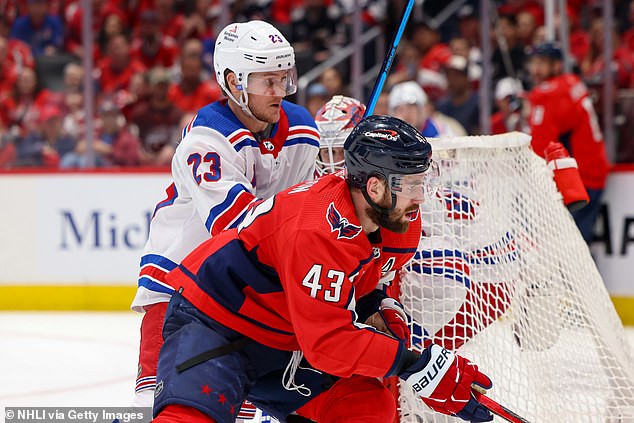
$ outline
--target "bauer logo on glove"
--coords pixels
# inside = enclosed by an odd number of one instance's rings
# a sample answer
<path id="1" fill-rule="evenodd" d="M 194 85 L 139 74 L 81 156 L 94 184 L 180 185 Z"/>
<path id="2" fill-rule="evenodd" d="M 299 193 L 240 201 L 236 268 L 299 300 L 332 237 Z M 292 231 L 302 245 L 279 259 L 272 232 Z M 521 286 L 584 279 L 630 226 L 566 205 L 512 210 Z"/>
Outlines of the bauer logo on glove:
<path id="1" fill-rule="evenodd" d="M 435 388 L 439 381 L 445 373 L 445 367 L 453 362 L 454 354 L 446 349 L 442 348 L 442 350 L 438 352 L 433 363 L 431 363 L 425 367 L 424 371 L 417 374 L 421 378 L 416 382 L 412 383 L 412 388 L 418 393 L 429 391 L 427 388 L 431 386 L 431 392 Z"/>

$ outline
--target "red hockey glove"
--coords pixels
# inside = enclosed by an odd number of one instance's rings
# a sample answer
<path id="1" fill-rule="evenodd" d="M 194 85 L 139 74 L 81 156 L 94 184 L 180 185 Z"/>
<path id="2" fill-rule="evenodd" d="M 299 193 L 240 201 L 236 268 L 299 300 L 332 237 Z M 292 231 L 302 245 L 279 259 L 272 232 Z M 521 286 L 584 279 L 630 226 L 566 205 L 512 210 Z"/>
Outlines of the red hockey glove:
<path id="1" fill-rule="evenodd" d="M 410 330 L 407 323 L 407 316 L 402 305 L 397 301 L 390 297 L 382 299 L 378 313 L 384 321 L 389 333 L 396 338 L 404 342 L 409 349 L 410 345 Z"/>
<path id="2" fill-rule="evenodd" d="M 493 416 L 487 408 L 478 402 L 471 393 L 473 383 L 487 389 L 492 388 L 492 382 L 487 376 L 479 371 L 477 366 L 468 360 L 434 344 L 424 350 L 419 360 L 398 375 L 420 395 L 425 403 L 432 409 L 443 414 L 454 415 L 464 420 L 475 422 L 487 422 L 492 420 Z"/>
<path id="3" fill-rule="evenodd" d="M 580 176 L 576 160 L 570 156 L 568 152 L 562 144 L 558 142 L 552 142 L 544 149 L 544 155 L 549 167 L 553 172 L 555 182 L 559 191 L 562 195 L 564 203 L 570 211 L 575 211 L 585 206 L 589 201 L 589 197 Z"/>

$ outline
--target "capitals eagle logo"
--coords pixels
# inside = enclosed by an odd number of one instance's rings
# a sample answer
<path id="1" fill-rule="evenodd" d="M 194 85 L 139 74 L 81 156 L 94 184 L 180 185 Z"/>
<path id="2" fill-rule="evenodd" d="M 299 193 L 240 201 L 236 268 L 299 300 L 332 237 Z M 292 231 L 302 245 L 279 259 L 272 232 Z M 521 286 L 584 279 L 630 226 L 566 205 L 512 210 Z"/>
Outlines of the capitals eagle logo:
<path id="1" fill-rule="evenodd" d="M 327 212 L 326 217 L 329 224 L 331 228 L 331 232 L 338 231 L 337 239 L 346 238 L 351 239 L 358 235 L 361 231 L 362 227 L 349 223 L 348 219 L 342 217 L 339 211 L 335 208 L 334 203 L 330 203 Z"/>

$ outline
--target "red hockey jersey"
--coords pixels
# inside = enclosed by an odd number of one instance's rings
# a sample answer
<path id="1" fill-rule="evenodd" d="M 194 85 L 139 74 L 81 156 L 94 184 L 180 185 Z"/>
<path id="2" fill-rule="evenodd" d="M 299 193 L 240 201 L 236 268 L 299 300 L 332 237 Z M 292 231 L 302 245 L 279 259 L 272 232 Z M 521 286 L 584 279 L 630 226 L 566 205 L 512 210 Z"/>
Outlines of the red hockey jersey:
<path id="1" fill-rule="evenodd" d="M 301 350 L 313 366 L 334 375 L 345 377 L 355 374 L 376 377 L 386 376 L 398 368 L 405 352 L 403 345 L 393 338 L 356 321 L 355 304 L 358 299 L 374 290 L 391 276 L 410 259 L 416 250 L 421 234 L 420 216 L 412 221 L 406 234 L 398 234 L 382 229 L 369 237 L 364 233 L 355 213 L 348 186 L 340 174 L 333 174 L 317 180 L 298 185 L 260 203 L 249 212 L 238 228 L 224 232 L 205 242 L 184 259 L 179 267 L 168 274 L 167 279 L 172 286 L 183 288 L 182 295 L 202 311 L 219 322 L 267 346 L 285 350 Z"/>
<path id="2" fill-rule="evenodd" d="M 534 88 L 529 95 L 531 106 L 531 113 L 530 120 L 533 150 L 543 158 L 545 147 L 552 141 L 561 141 L 578 163 L 579 172 L 585 186 L 591 189 L 600 189 L 604 188 L 609 168 L 602 135 L 593 106 L 585 86 L 577 76 L 570 74 L 566 74 L 548 80 Z"/>

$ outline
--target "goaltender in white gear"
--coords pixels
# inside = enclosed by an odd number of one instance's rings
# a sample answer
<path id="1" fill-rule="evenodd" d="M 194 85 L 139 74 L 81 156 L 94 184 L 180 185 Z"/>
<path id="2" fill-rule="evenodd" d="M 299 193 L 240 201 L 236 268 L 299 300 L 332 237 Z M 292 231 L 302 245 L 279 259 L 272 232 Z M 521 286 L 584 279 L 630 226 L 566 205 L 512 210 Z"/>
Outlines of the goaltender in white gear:
<path id="1" fill-rule="evenodd" d="M 314 162 L 319 146 L 319 136 L 314 120 L 304 108 L 282 100 L 286 96 L 295 93 L 297 80 L 293 48 L 277 29 L 265 22 L 252 21 L 245 23 L 232 23 L 221 31 L 216 41 L 214 60 L 217 81 L 228 98 L 203 107 L 183 130 L 182 138 L 171 163 L 173 182 L 166 190 L 166 197 L 155 206 L 149 236 L 141 261 L 137 293 L 132 304 L 132 310 L 146 313 L 142 322 L 139 364 L 135 402 L 137 406 L 152 406 L 156 380 L 156 364 L 162 343 L 161 330 L 166 307 L 174 289 L 165 282 L 165 275 L 179 264 L 183 258 L 202 242 L 223 230 L 237 226 L 254 198 L 267 198 L 288 187 L 313 178 Z"/>

